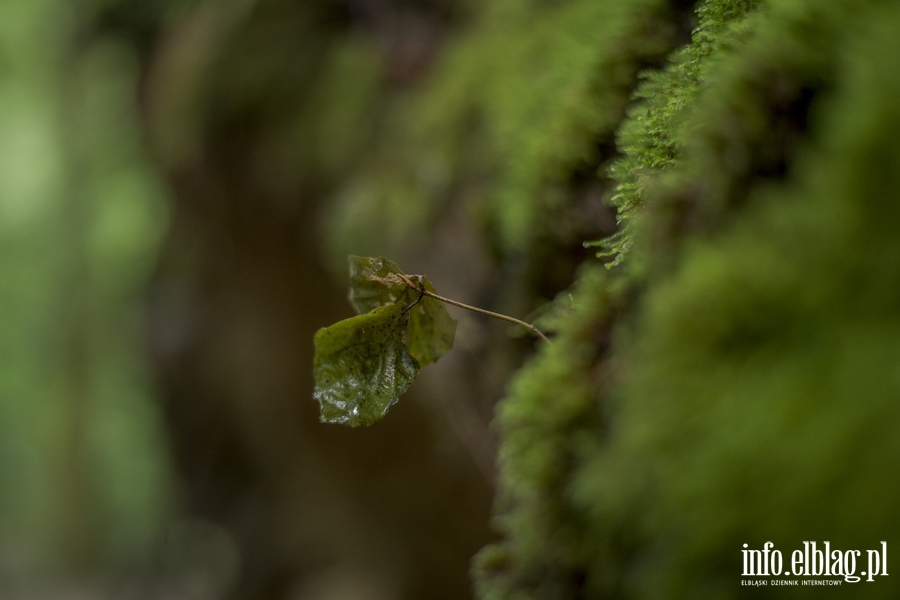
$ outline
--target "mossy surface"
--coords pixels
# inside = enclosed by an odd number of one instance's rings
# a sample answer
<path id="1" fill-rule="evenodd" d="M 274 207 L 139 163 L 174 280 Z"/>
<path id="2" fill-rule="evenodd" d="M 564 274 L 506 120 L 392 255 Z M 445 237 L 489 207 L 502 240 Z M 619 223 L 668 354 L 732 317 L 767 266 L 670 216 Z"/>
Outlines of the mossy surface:
<path id="1" fill-rule="evenodd" d="M 830 541 L 833 548 L 866 550 L 897 537 L 900 521 L 891 513 L 900 493 L 890 474 L 898 469 L 898 384 L 891 365 L 897 355 L 898 237 L 891 231 L 900 181 L 898 71 L 878 57 L 896 56 L 900 12 L 892 2 L 820 2 L 785 0 L 764 3 L 706 2 L 698 8 L 702 24 L 691 45 L 676 52 L 667 68 L 648 75 L 618 136 L 622 157 L 609 172 L 618 182 L 617 206 L 629 225 L 610 247 L 622 257 L 619 267 L 604 275 L 597 267 L 585 268 L 572 296 L 576 309 L 560 320 L 557 341 L 521 370 L 500 408 L 502 487 L 497 522 L 506 540 L 481 552 L 475 566 L 481 598 L 734 598 L 775 596 L 780 590 L 741 588 L 741 549 L 772 541 L 787 557 L 807 540 Z M 854 585 L 853 597 L 892 598 L 898 591 L 889 577 Z"/>

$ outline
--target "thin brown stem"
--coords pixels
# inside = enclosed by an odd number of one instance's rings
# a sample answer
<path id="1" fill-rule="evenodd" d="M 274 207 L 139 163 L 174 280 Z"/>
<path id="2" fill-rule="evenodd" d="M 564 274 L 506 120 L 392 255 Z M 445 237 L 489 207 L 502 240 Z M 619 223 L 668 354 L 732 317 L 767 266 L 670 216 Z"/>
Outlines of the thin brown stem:
<path id="1" fill-rule="evenodd" d="M 469 305 L 443 297 L 437 294 L 424 289 L 424 286 L 418 286 L 410 279 L 404 275 L 399 276 L 405 284 L 419 292 L 423 295 L 457 307 L 487 316 L 506 321 L 523 327 L 531 333 L 549 344 L 552 343 L 540 330 L 533 325 L 515 318 Z"/>

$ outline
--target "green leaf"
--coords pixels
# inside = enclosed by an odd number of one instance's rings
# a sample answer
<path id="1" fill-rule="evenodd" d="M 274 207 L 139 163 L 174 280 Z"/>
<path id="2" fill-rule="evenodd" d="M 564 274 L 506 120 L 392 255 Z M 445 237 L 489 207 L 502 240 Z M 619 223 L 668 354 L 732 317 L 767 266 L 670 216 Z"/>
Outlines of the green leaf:
<path id="1" fill-rule="evenodd" d="M 349 256 L 351 281 L 350 288 L 350 300 L 357 312 L 363 314 L 379 307 L 397 303 L 402 300 L 408 304 L 412 302 L 415 298 L 408 299 L 408 292 L 413 292 L 399 277 L 402 273 L 396 263 L 382 257 L 369 257 Z"/>
<path id="2" fill-rule="evenodd" d="M 406 305 L 399 303 L 377 308 L 365 314 L 341 321 L 327 328 L 320 329 L 315 336 L 315 357 L 314 366 L 315 388 L 314 397 L 320 402 L 322 422 L 338 423 L 354 427 L 371 424 L 381 419 L 418 374 L 419 366 L 407 349 L 406 332 L 409 316 Z"/>
<path id="3" fill-rule="evenodd" d="M 427 296 L 421 298 L 420 302 L 411 308 L 408 340 L 410 352 L 423 367 L 437 361 L 441 356 L 452 348 L 455 336 L 457 321 L 451 318 L 443 303 Z M 423 275 L 420 279 L 426 290 L 436 294 L 433 286 Z M 407 287 L 413 297 L 413 301 L 418 297 L 418 293 Z"/>
<path id="4" fill-rule="evenodd" d="M 410 306 L 419 298 L 419 292 L 409 287 L 400 277 L 403 273 L 395 263 L 382 257 L 368 257 L 350 256 L 351 283 L 350 300 L 358 312 L 364 313 L 381 306 L 398 303 Z M 428 297 L 422 297 L 420 301 L 412 307 L 408 331 L 409 351 L 423 367 L 437 361 L 442 355 L 452 348 L 457 322 L 451 318 L 442 302 Z M 424 276 L 406 275 L 408 279 L 430 291 L 436 293 L 432 284 Z"/>

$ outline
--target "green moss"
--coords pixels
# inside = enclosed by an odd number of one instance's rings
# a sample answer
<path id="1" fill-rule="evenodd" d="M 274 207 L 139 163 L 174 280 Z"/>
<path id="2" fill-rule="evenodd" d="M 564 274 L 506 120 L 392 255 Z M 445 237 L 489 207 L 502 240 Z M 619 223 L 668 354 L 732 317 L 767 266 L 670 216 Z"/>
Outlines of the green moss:
<path id="1" fill-rule="evenodd" d="M 696 99 L 706 84 L 710 67 L 752 30 L 746 23 L 747 18 L 759 4 L 760 0 L 706 1 L 698 7 L 699 26 L 694 30 L 691 43 L 673 54 L 666 69 L 642 72 L 643 81 L 634 94 L 637 101 L 629 111 L 628 117 L 617 132 L 617 144 L 622 156 L 609 167 L 609 176 L 617 182 L 610 201 L 616 208 L 621 229 L 609 238 L 586 245 L 603 247 L 597 257 L 615 257 L 610 266 L 620 264 L 632 242 L 633 233 L 629 220 L 640 204 L 648 179 L 680 164 L 684 148 L 682 129 L 696 104 Z"/>
<path id="2" fill-rule="evenodd" d="M 608 337 L 612 309 L 606 290 L 608 277 L 600 265 L 593 265 L 584 272 L 571 298 L 575 308 L 563 322 L 554 343 L 543 347 L 541 354 L 522 370 L 498 413 L 497 421 L 505 435 L 499 459 L 501 470 L 501 492 L 497 502 L 500 515 L 496 523 L 508 537 L 506 542 L 486 549 L 477 557 L 475 569 L 482 598 L 544 597 L 549 598 L 577 597 L 583 562 L 577 551 L 582 533 L 578 527 L 578 517 L 567 508 L 566 488 L 572 468 L 585 441 L 583 433 L 597 430 L 602 422 L 595 391 L 598 374 L 591 371 L 603 349 L 602 341 Z"/>
<path id="3" fill-rule="evenodd" d="M 892 508 L 900 498 L 900 489 L 888 474 L 897 469 L 898 384 L 890 364 L 900 349 L 892 333 L 898 320 L 898 240 L 884 223 L 897 209 L 892 199 L 900 190 L 896 137 L 900 132 L 900 113 L 892 100 L 900 87 L 900 74 L 873 68 L 879 58 L 898 50 L 892 28 L 900 24 L 900 12 L 893 10 L 868 13 L 865 43 L 853 38 L 845 60 L 836 60 L 836 98 L 821 109 L 816 142 L 794 166 L 791 181 L 754 192 L 740 218 L 717 235 L 689 242 L 672 274 L 651 286 L 625 357 L 631 368 L 617 408 L 615 432 L 575 481 L 575 494 L 597 528 L 587 534 L 603 538 L 617 528 L 641 532 L 629 562 L 635 567 L 627 587 L 636 597 L 737 598 L 741 543 L 757 549 L 770 539 L 783 550 L 793 550 L 805 540 L 829 541 L 844 549 L 877 548 L 880 540 L 891 540 L 900 529 Z M 895 597 L 896 585 L 886 579 L 854 591 L 854 597 Z"/>
<path id="4" fill-rule="evenodd" d="M 505 540 L 481 553 L 475 568 L 482 598 L 736 598 L 748 596 L 740 587 L 742 543 L 757 549 L 770 540 L 787 555 L 807 540 L 828 541 L 842 549 L 871 549 L 897 535 L 900 523 L 892 513 L 900 494 L 890 474 L 898 469 L 899 385 L 892 363 L 900 350 L 894 334 L 900 315 L 900 243 L 893 229 L 899 185 L 900 73 L 882 59 L 897 54 L 900 12 L 888 2 L 830 2 L 780 0 L 745 18 L 744 3 L 708 2 L 700 9 L 704 19 L 741 18 L 738 30 L 729 25 L 728 44 L 703 56 L 700 34 L 663 71 L 647 78 L 620 136 L 625 156 L 612 170 L 623 186 L 618 201 L 634 224 L 617 243 L 633 243 L 622 268 L 603 277 L 586 269 L 574 295 L 576 310 L 559 321 L 558 341 L 520 371 L 497 415 L 503 433 L 501 490 L 497 522 Z M 892 598 L 898 593 L 891 579 L 856 586 L 853 597 Z M 754 597 L 774 596 L 779 590 L 755 589 Z"/>

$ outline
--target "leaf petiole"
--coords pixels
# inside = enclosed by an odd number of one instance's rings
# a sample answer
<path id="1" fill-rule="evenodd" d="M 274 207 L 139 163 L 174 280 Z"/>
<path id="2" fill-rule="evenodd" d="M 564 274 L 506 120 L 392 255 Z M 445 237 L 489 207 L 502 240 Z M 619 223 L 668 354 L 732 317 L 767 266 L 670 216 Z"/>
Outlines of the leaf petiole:
<path id="1" fill-rule="evenodd" d="M 405 311 L 409 311 L 420 302 L 421 302 L 422 298 L 426 295 L 426 291 L 423 280 L 419 278 L 419 282 L 417 286 L 414 286 L 414 289 L 419 292 L 419 294 L 415 301 L 414 301 L 406 307 Z M 401 275 L 402 279 L 407 285 L 412 284 L 410 280 L 404 276 Z"/>

